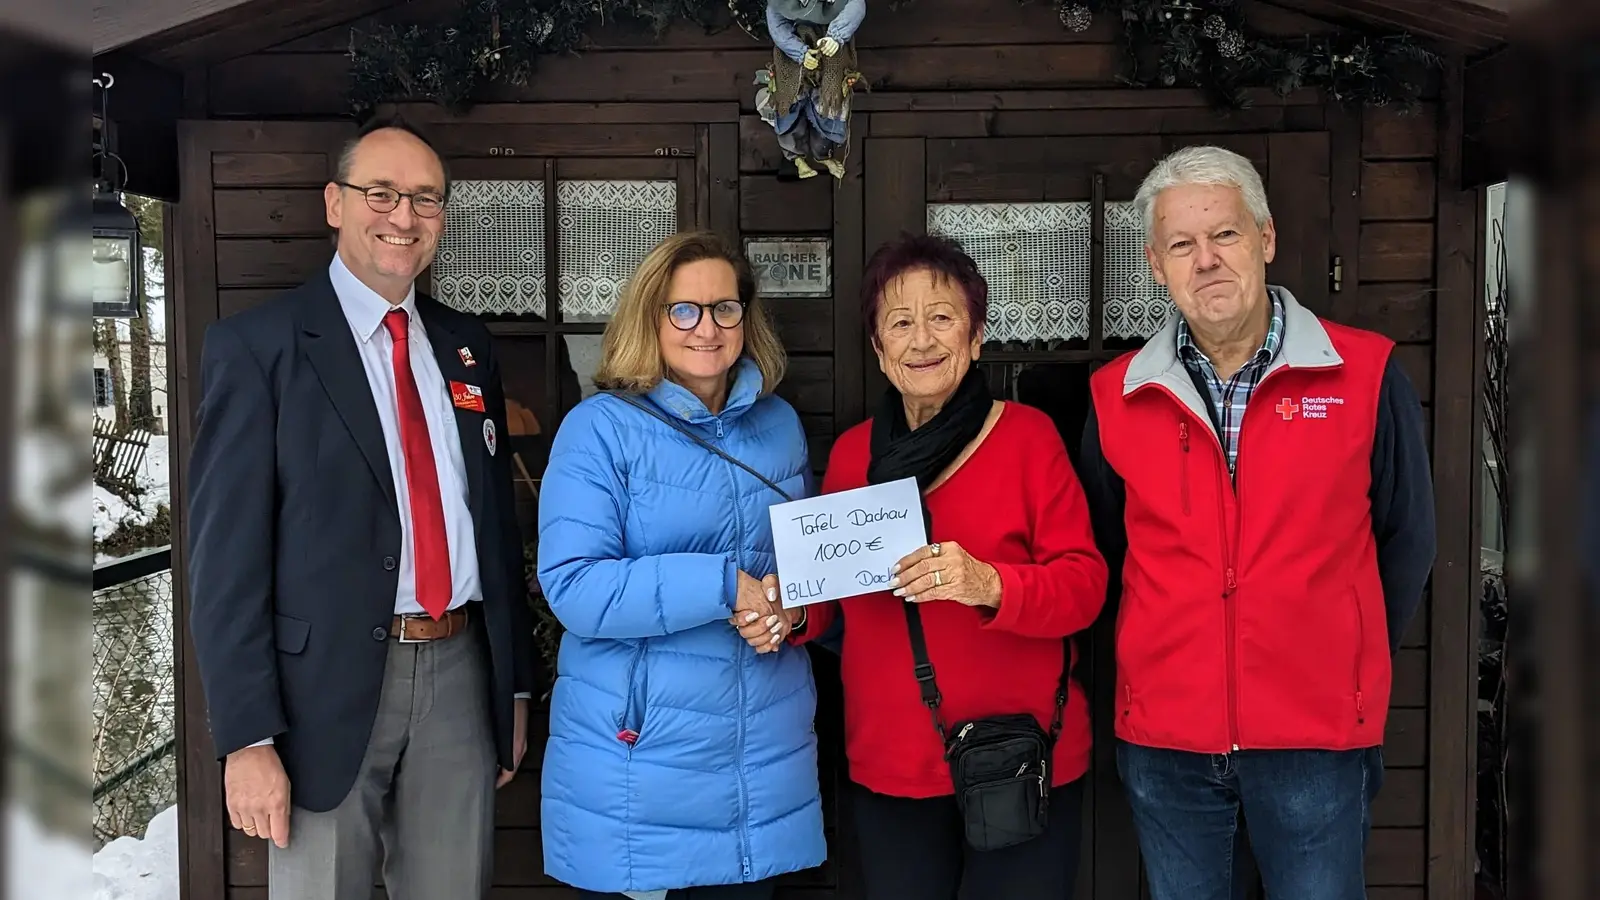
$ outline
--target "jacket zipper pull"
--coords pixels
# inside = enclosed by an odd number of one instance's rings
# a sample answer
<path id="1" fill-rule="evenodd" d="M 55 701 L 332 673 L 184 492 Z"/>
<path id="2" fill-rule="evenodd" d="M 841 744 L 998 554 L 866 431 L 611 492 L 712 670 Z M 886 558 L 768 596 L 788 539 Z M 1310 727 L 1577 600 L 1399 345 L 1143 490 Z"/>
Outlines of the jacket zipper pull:
<path id="1" fill-rule="evenodd" d="M 1181 450 L 1186 453 L 1189 452 L 1189 443 L 1187 423 L 1179 421 L 1179 433 Z"/>
<path id="2" fill-rule="evenodd" d="M 1226 570 L 1226 588 L 1231 592 L 1237 588 L 1234 568 L 1228 567 Z"/>

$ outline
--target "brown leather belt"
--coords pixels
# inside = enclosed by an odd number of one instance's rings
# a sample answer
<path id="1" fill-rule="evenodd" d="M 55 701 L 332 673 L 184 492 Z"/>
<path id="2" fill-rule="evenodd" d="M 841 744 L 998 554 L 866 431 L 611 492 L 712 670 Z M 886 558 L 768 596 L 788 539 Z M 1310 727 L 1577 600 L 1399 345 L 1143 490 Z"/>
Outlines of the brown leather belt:
<path id="1" fill-rule="evenodd" d="M 465 606 L 449 611 L 437 621 L 425 614 L 393 616 L 389 635 L 403 643 L 427 642 L 444 639 L 465 631 L 468 621 L 468 614 Z"/>

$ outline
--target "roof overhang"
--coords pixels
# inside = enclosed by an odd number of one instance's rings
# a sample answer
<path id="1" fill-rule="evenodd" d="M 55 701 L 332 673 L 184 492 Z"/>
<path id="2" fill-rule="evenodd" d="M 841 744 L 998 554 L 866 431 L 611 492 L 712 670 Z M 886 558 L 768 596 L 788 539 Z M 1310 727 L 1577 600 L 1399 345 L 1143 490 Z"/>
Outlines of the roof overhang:
<path id="1" fill-rule="evenodd" d="M 93 49 L 94 56 L 118 50 L 173 69 L 200 67 L 246 55 L 395 6 L 404 5 L 404 0 L 94 0 Z"/>

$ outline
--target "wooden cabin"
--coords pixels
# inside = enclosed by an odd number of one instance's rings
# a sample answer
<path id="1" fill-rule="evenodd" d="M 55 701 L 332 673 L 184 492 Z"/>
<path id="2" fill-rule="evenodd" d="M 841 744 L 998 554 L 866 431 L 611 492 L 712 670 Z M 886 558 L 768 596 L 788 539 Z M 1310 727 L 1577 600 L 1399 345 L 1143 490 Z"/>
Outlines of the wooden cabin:
<path id="1" fill-rule="evenodd" d="M 772 53 L 742 30 L 675 25 L 659 35 L 633 23 L 595 23 L 582 53 L 541 59 L 526 85 L 497 85 L 459 114 L 431 104 L 398 104 L 436 139 L 458 183 L 441 255 L 418 287 L 483 315 L 499 341 L 509 395 L 528 415 L 512 436 L 530 491 L 561 415 L 589 390 L 608 301 L 642 251 L 669 230 L 694 226 L 812 253 L 827 271 L 801 271 L 772 302 L 793 364 L 780 392 L 800 410 L 819 469 L 835 436 L 866 416 L 883 385 L 858 312 L 859 273 L 874 247 L 899 232 L 934 228 L 965 240 L 989 271 L 995 302 L 1014 315 L 1009 332 L 986 348 L 981 361 L 999 392 L 1050 411 L 1075 447 L 1090 370 L 1140 342 L 1160 324 L 1131 201 L 1140 178 L 1161 154 L 1189 143 L 1217 142 L 1246 154 L 1266 177 L 1280 244 L 1269 274 L 1322 315 L 1390 335 L 1429 413 L 1438 504 L 1439 554 L 1428 600 L 1399 651 L 1385 752 L 1389 773 L 1375 810 L 1367 873 L 1374 900 L 1456 900 L 1471 895 L 1474 869 L 1476 622 L 1479 556 L 1482 185 L 1503 178 L 1483 139 L 1504 111 L 1485 76 L 1506 36 L 1505 14 L 1490 0 L 1236 0 L 1254 29 L 1282 36 L 1403 28 L 1443 56 L 1416 110 L 1345 107 L 1319 91 L 1251 92 L 1252 106 L 1224 113 L 1197 90 L 1126 86 L 1119 29 L 1103 15 L 1082 33 L 1064 28 L 1052 4 L 993 0 L 874 2 L 856 39 L 870 91 L 856 94 L 845 178 L 794 179 L 756 108 L 753 78 Z M 133 190 L 173 201 L 168 240 L 176 536 L 181 534 L 201 336 L 207 325 L 298 283 L 331 258 L 321 199 L 339 144 L 357 128 L 349 103 L 352 32 L 373 21 L 428 21 L 451 10 L 443 0 L 144 0 L 96 12 L 96 69 L 118 74 L 110 105 Z M 181 852 L 185 900 L 257 900 L 266 896 L 265 844 L 229 829 L 198 676 L 179 638 Z M 1140 856 L 1112 759 L 1110 615 L 1082 640 L 1096 733 L 1079 899 L 1114 900 L 1141 896 Z M 816 650 L 830 862 L 789 879 L 786 900 L 861 897 L 850 820 L 833 806 L 843 763 L 836 661 Z M 569 893 L 541 871 L 538 726 L 522 775 L 499 796 L 494 900 L 553 900 Z M 1040 277 L 1067 285 L 1052 324 L 1037 322 Z M 175 579 L 177 622 L 188 621 L 183 579 Z"/>

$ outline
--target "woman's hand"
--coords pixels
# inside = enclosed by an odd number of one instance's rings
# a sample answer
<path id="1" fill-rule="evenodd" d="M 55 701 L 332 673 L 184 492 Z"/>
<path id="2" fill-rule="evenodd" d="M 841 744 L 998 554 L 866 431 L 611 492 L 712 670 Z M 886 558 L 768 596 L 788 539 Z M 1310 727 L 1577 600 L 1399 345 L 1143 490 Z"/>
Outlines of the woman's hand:
<path id="1" fill-rule="evenodd" d="M 798 617 L 798 611 L 783 610 L 778 602 L 778 580 L 775 575 L 768 575 L 759 582 L 741 570 L 739 574 L 739 590 L 734 614 L 729 620 L 743 638 L 759 653 L 776 652 L 787 637 Z"/>
<path id="2" fill-rule="evenodd" d="M 930 544 L 901 559 L 894 570 L 895 576 L 889 583 L 895 594 L 910 602 L 924 602 L 934 600 L 952 600 L 969 606 L 999 609 L 1001 601 L 1001 584 L 998 572 L 990 565 L 970 555 L 954 541 Z"/>

